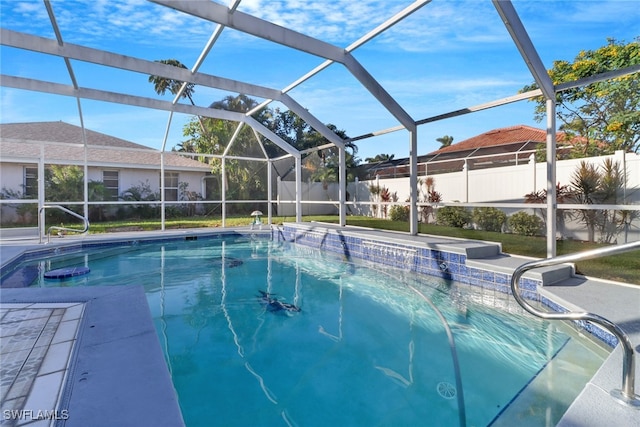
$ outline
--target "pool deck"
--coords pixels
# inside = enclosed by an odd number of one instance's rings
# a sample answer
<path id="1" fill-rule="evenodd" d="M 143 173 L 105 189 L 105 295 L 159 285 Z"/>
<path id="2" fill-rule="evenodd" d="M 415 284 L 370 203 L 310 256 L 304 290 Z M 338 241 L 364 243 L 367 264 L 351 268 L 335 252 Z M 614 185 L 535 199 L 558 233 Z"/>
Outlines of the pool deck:
<path id="1" fill-rule="evenodd" d="M 180 426 L 184 425 L 143 290 L 137 287 L 106 287 L 102 288 L 74 288 L 0 289 L 2 325 L 2 410 L 11 409 L 6 402 L 20 403 L 34 413 L 22 413 L 10 420 L 1 419 L 1 426 L 84 425 Z M 578 276 L 554 278 L 553 283 L 540 289 L 541 293 L 558 303 L 600 315 L 617 324 L 629 337 L 635 350 L 635 365 L 640 367 L 640 285 L 630 285 Z M 622 388 L 622 350 L 618 345 L 557 425 L 561 427 L 613 425 L 621 427 L 640 425 L 640 408 L 621 404 L 611 397 L 610 391 Z M 341 227 L 323 224 L 323 228 L 339 232 L 359 234 L 384 241 L 395 240 L 420 245 L 446 247 L 461 251 L 474 251 L 472 263 L 485 265 L 498 271 L 511 271 L 531 258 L 484 254 L 476 242 L 429 235 L 410 236 L 406 234 L 355 227 Z M 69 236 L 52 239 L 48 247 L 77 243 L 146 238 L 152 235 L 167 238 L 213 233 L 220 231 L 260 232 L 246 228 L 232 229 L 204 229 L 170 230 L 159 233 L 127 232 L 105 235 Z M 19 320 L 21 316 L 37 322 L 44 338 L 25 343 L 31 350 L 9 348 L 10 329 L 28 322 Z M 3 266 L 27 251 L 44 248 L 36 238 L 0 240 L 0 261 Z M 17 357 L 39 357 L 22 373 L 19 381 L 5 373 L 5 352 Z M 57 408 L 58 412 L 45 414 L 50 419 L 34 421 L 37 410 L 50 411 Z M 19 382 L 31 381 L 28 394 L 20 391 Z M 640 387 L 640 368 L 635 369 L 636 396 Z M 24 403 L 43 406 L 26 407 Z M 75 336 L 68 331 L 75 327 Z"/>

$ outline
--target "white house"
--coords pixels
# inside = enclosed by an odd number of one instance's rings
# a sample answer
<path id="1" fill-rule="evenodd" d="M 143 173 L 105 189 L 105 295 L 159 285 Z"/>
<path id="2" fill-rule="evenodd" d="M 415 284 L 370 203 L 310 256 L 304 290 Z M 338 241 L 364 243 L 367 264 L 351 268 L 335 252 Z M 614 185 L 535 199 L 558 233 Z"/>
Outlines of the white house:
<path id="1" fill-rule="evenodd" d="M 212 190 L 206 186 L 217 185 L 217 181 L 209 180 L 210 165 L 170 152 L 164 152 L 101 133 L 85 129 L 84 134 L 81 127 L 59 121 L 52 122 L 18 123 L 0 124 L 0 187 L 3 193 L 19 194 L 28 199 L 38 200 L 38 189 L 37 185 L 39 172 L 52 165 L 72 165 L 84 167 L 86 157 L 88 181 L 101 181 L 108 190 L 111 201 L 117 201 L 124 191 L 134 186 L 147 185 L 154 192 L 159 192 L 161 179 L 161 162 L 164 161 L 165 201 L 176 201 L 184 197 L 180 190 L 185 190 L 202 197 Z M 3 209 L 3 222 L 7 221 L 6 215 L 12 215 L 9 209 Z"/>

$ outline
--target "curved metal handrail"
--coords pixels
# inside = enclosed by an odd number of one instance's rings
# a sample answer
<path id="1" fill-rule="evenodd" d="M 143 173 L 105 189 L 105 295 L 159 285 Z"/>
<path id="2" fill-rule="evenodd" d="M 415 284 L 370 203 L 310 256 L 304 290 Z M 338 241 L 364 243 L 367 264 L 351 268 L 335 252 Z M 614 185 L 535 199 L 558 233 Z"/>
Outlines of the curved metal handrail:
<path id="1" fill-rule="evenodd" d="M 71 228 L 56 226 L 52 226 L 47 230 L 47 234 L 48 238 L 47 243 L 50 243 L 51 232 L 52 230 L 65 231 L 69 231 L 79 233 L 84 233 L 88 231 L 90 225 L 88 219 L 83 216 L 76 213 L 60 205 L 43 205 L 39 210 L 39 216 L 38 214 L 39 222 L 38 233 L 39 235 L 40 243 L 42 243 L 42 227 L 45 221 L 41 220 L 41 215 L 42 211 L 46 209 L 53 208 L 58 209 L 75 217 L 83 221 L 84 227 L 82 230 Z"/>
<path id="2" fill-rule="evenodd" d="M 516 268 L 511 279 L 511 290 L 516 301 L 528 312 L 538 317 L 549 320 L 571 320 L 588 321 L 602 326 L 616 337 L 621 345 L 624 353 L 622 375 L 622 390 L 612 390 L 611 395 L 624 404 L 640 408 L 640 398 L 634 394 L 635 368 L 634 350 L 631 342 L 626 334 L 617 325 L 605 318 L 593 313 L 583 312 L 552 313 L 541 311 L 528 304 L 519 293 L 519 280 L 526 271 L 536 268 L 555 265 L 622 253 L 636 249 L 640 249 L 640 241 L 566 255 L 529 262 Z"/>

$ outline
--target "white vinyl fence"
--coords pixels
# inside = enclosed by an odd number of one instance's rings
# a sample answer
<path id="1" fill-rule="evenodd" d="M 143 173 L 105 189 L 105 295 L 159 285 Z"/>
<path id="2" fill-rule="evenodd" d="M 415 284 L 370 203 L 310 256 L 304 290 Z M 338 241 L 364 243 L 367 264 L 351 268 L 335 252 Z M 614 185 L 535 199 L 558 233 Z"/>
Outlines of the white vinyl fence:
<path id="1" fill-rule="evenodd" d="M 533 214 L 533 209 L 521 206 L 516 207 L 512 204 L 523 204 L 526 194 L 547 189 L 546 163 L 535 163 L 533 155 L 528 163 L 517 165 L 475 170 L 465 169 L 459 172 L 433 175 L 435 190 L 441 194 L 443 205 L 450 203 L 467 203 L 472 207 L 476 205 L 491 204 L 509 214 L 525 209 Z M 626 186 L 616 205 L 630 205 L 626 208 L 634 211 L 640 217 L 640 155 L 618 151 L 614 155 L 556 161 L 556 181 L 561 185 L 570 185 L 571 177 L 583 161 L 595 164 L 600 167 L 608 157 L 618 163 L 626 175 Z M 369 191 L 370 186 L 375 185 L 386 188 L 395 196 L 396 204 L 402 204 L 409 200 L 409 178 L 404 177 L 349 183 L 347 188 L 349 201 L 347 213 L 382 217 L 379 199 Z M 337 214 L 338 184 L 332 183 L 325 190 L 320 182 L 305 182 L 302 187 L 303 215 Z M 277 211 L 279 215 L 295 216 L 295 183 L 282 181 L 277 184 L 278 203 Z M 587 240 L 583 225 L 569 222 L 563 236 L 583 240 Z M 636 218 L 627 228 L 624 240 L 635 240 L 640 238 L 640 219 Z M 420 201 L 423 201 L 426 188 L 423 183 L 420 187 Z M 419 180 L 425 181 L 426 176 L 420 176 Z"/>

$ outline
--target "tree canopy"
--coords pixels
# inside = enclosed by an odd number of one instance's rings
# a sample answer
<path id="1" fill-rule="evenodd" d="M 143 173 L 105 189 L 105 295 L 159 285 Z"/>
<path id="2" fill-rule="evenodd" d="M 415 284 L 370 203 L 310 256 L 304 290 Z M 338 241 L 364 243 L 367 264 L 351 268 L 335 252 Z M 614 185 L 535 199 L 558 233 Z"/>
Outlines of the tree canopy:
<path id="1" fill-rule="evenodd" d="M 609 154 L 616 150 L 638 153 L 640 147 L 640 73 L 635 73 L 563 91 L 556 94 L 557 102 L 557 117 L 562 123 L 561 128 L 573 141 L 575 157 Z M 614 39 L 609 39 L 607 44 L 595 50 L 580 51 L 573 61 L 556 60 L 548 73 L 555 85 L 580 79 L 640 64 L 640 38 L 630 43 L 619 42 Z M 542 121 L 546 114 L 545 101 L 541 96 L 533 99 L 536 105 L 534 118 L 538 121 Z M 523 92 L 538 89 L 535 83 L 522 89 Z"/>
<path id="2" fill-rule="evenodd" d="M 264 162 L 258 162 L 240 158 L 249 158 L 264 159 L 265 152 L 271 158 L 283 155 L 284 151 L 274 143 L 256 133 L 248 126 L 244 126 L 238 131 L 240 124 L 232 121 L 203 117 L 195 117 L 183 127 L 183 134 L 187 139 L 176 145 L 174 150 L 183 152 L 220 155 L 224 153 L 230 155 L 225 164 L 226 178 L 232 191 L 228 196 L 238 199 L 259 199 L 265 190 L 266 174 L 266 166 Z M 331 142 L 292 111 L 264 107 L 252 113 L 252 117 L 262 124 L 296 149 L 303 150 L 328 144 Z M 324 184 L 338 180 L 339 166 L 337 147 L 323 149 L 307 155 L 302 166 L 310 173 L 311 178 Z M 243 94 L 235 96 L 229 96 L 208 105 L 212 108 L 244 113 L 252 111 L 259 105 L 258 101 Z M 349 141 L 345 131 L 327 123 L 328 128 L 343 139 L 347 148 L 346 155 L 347 179 L 354 179 L 354 171 L 360 160 L 356 157 L 357 146 Z M 174 95 L 178 94 L 184 82 L 151 75 L 148 82 L 153 83 L 155 91 L 161 95 L 168 91 Z M 222 163 L 219 158 L 201 156 L 200 160 L 209 163 L 215 177 L 221 173 Z M 192 96 L 196 90 L 193 84 L 187 84 L 181 95 L 193 103 Z M 177 59 L 157 61 L 186 69 Z M 228 146 L 233 137 L 233 146 Z"/>
<path id="3" fill-rule="evenodd" d="M 298 150 L 303 150 L 325 144 L 330 142 L 292 111 L 288 110 L 282 111 L 278 108 L 272 109 L 265 107 L 252 114 L 255 119 Z M 227 142 L 239 124 L 219 119 L 197 117 L 197 124 L 192 121 L 185 126 L 183 134 L 189 139 L 178 144 L 175 148 L 178 151 L 208 154 L 221 154 L 225 151 Z M 236 96 L 228 96 L 218 101 L 212 102 L 208 107 L 231 111 L 245 113 L 254 109 L 259 104 L 256 100 L 244 94 L 240 94 Z M 163 95 L 168 91 L 172 94 L 177 95 L 184 82 L 153 75 L 147 78 L 158 94 Z M 250 129 L 246 127 L 235 139 L 234 146 L 247 147 L 247 139 L 255 139 Z M 193 104 L 194 84 L 187 83 L 180 96 L 187 99 Z M 261 140 L 268 154 L 280 154 L 276 145 L 263 138 Z M 165 64 L 183 68 L 187 68 L 181 62 L 175 59 L 155 61 Z M 329 123 L 328 127 L 342 138 L 348 140 L 345 131 L 339 130 Z M 347 146 L 350 150 L 354 161 L 357 148 L 354 143 L 346 142 Z M 330 152 L 323 150 L 318 154 L 323 158 Z M 248 154 L 244 149 L 241 154 Z"/>

